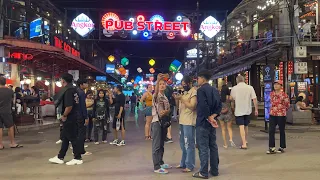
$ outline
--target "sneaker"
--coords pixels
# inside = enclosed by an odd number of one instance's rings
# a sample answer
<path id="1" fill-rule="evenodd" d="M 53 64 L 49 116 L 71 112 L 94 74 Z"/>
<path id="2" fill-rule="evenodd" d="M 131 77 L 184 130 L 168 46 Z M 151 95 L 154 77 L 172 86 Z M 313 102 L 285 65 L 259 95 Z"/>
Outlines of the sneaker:
<path id="1" fill-rule="evenodd" d="M 79 165 L 83 164 L 83 160 L 72 159 L 72 160 L 66 163 L 66 165 Z"/>
<path id="2" fill-rule="evenodd" d="M 61 144 L 62 142 L 61 138 L 60 140 L 56 141 L 56 144 Z"/>
<path id="3" fill-rule="evenodd" d="M 84 148 L 88 148 L 88 145 L 84 145 Z"/>
<path id="4" fill-rule="evenodd" d="M 64 162 L 61 158 L 60 160 L 57 156 L 54 157 L 49 159 L 49 162 L 56 164 L 64 164 Z"/>
<path id="5" fill-rule="evenodd" d="M 265 153 L 268 154 L 276 154 L 277 153 L 276 148 L 272 147 L 274 148 L 269 148 L 269 150 Z"/>
<path id="6" fill-rule="evenodd" d="M 124 140 L 123 140 L 116 145 L 118 146 L 125 146 L 126 145 Z"/>
<path id="7" fill-rule="evenodd" d="M 155 173 L 162 174 L 168 174 L 168 171 L 165 169 L 161 168 L 157 170 L 154 170 Z"/>
<path id="8" fill-rule="evenodd" d="M 165 141 L 165 143 L 173 143 L 173 142 L 172 138 L 168 139 L 170 138 L 166 138 Z"/>
<path id="9" fill-rule="evenodd" d="M 87 152 L 87 151 L 83 154 L 81 155 L 88 156 L 93 154 L 91 152 Z"/>
<path id="10" fill-rule="evenodd" d="M 102 143 L 106 143 L 105 144 L 109 141 L 104 140 L 106 141 L 102 141 Z"/>
<path id="11" fill-rule="evenodd" d="M 117 139 L 114 140 L 108 144 L 112 145 L 117 145 L 119 140 Z"/>
<path id="12" fill-rule="evenodd" d="M 277 153 L 285 153 L 285 152 L 284 148 L 279 148 L 277 151 Z"/>
<path id="13" fill-rule="evenodd" d="M 165 169 L 171 169 L 173 167 L 167 164 L 164 164 L 160 166 L 162 167 L 160 168 Z"/>
<path id="14" fill-rule="evenodd" d="M 97 142 L 94 142 L 95 145 L 99 145 L 101 143 Z"/>

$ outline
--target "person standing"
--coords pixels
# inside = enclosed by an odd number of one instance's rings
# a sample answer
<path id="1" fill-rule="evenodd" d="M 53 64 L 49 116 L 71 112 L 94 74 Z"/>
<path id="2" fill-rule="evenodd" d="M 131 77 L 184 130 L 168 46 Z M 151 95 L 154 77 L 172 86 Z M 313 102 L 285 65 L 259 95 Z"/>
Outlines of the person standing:
<path id="1" fill-rule="evenodd" d="M 75 158 L 65 164 L 68 165 L 79 165 L 84 163 L 81 157 L 81 151 L 77 144 L 78 130 L 78 126 L 77 124 L 81 117 L 79 103 L 79 96 L 77 91 L 75 87 L 73 87 L 72 80 L 73 82 L 73 77 L 70 73 L 66 73 L 61 76 L 63 88 L 56 97 L 56 102 L 57 106 L 62 105 L 62 114 L 61 121 L 63 122 L 62 137 L 62 142 L 60 151 L 58 155 L 50 159 L 49 158 L 49 162 L 57 164 L 64 164 L 64 158 L 69 146 L 69 142 L 71 142 L 73 149 L 74 157 Z"/>
<path id="2" fill-rule="evenodd" d="M 9 147 L 12 148 L 19 148 L 23 147 L 23 146 L 16 143 L 14 139 L 14 123 L 12 113 L 12 107 L 14 92 L 10 89 L 5 86 L 6 84 L 6 80 L 4 77 L 0 77 L 0 150 L 2 150 L 5 148 L 3 144 L 2 137 L 3 139 L 3 124 L 7 129 L 8 127 L 8 135 L 10 140 L 10 144 Z"/>
<path id="3" fill-rule="evenodd" d="M 274 84 L 274 91 L 270 93 L 271 107 L 270 111 L 269 132 L 269 149 L 266 154 L 284 153 L 284 149 L 286 148 L 286 138 L 285 131 L 286 117 L 286 113 L 290 106 L 290 101 L 288 95 L 284 92 L 282 90 L 282 83 L 278 81 L 277 80 Z M 280 148 L 276 151 L 275 144 L 275 133 L 277 124 L 279 126 L 280 134 Z"/>
<path id="4" fill-rule="evenodd" d="M 131 108 L 131 113 L 134 113 L 135 111 L 136 106 L 137 102 L 137 96 L 133 93 L 131 97 L 130 96 Z"/>
<path id="5" fill-rule="evenodd" d="M 208 171 L 209 165 L 209 157 L 210 159 L 210 168 L 211 166 L 210 174 L 213 176 L 218 176 L 219 174 L 218 165 L 219 167 L 219 160 L 218 147 L 216 143 L 216 129 L 218 125 L 216 118 L 221 112 L 222 106 L 219 93 L 217 89 L 209 85 L 208 81 L 210 80 L 211 76 L 211 72 L 207 71 L 203 71 L 198 74 L 198 84 L 199 88 L 197 91 L 197 108 L 196 131 L 196 140 L 199 152 L 200 164 L 200 171 L 192 175 L 194 178 L 208 179 L 209 175 Z"/>
<path id="6" fill-rule="evenodd" d="M 109 98 L 110 104 L 114 104 L 115 108 L 115 112 L 113 121 L 114 139 L 110 144 L 113 145 L 121 146 L 125 146 L 126 145 L 125 140 L 125 124 L 124 120 L 125 114 L 125 96 L 122 91 L 123 89 L 121 85 L 117 85 L 114 89 L 115 94 L 116 94 L 114 99 L 112 96 L 112 94 L 109 90 Z M 118 139 L 118 132 L 120 129 L 121 131 L 122 140 L 120 142 Z M 117 120 L 121 121 L 120 122 L 120 125 L 119 130 L 117 130 Z"/>
<path id="7" fill-rule="evenodd" d="M 174 112 L 175 100 L 173 97 L 173 91 L 174 93 L 173 87 L 172 87 L 169 85 L 167 85 L 165 91 L 164 90 L 165 95 L 169 101 L 170 105 L 170 111 L 169 118 L 171 118 L 172 120 L 173 112 Z M 171 134 L 172 130 L 171 125 L 168 129 L 167 136 L 165 140 L 165 143 L 173 143 L 172 132 Z M 169 74 L 164 75 L 168 77 L 165 77 L 169 79 Z"/>
<path id="8" fill-rule="evenodd" d="M 93 95 L 92 91 L 88 91 L 86 97 L 86 105 L 89 121 L 88 125 L 87 126 L 87 131 L 86 142 L 90 142 L 92 141 L 91 136 L 92 136 L 93 122 L 93 110 L 94 102 Z"/>
<path id="9" fill-rule="evenodd" d="M 172 167 L 167 164 L 165 164 L 163 160 L 164 150 L 164 143 L 167 136 L 167 134 L 168 128 L 162 127 L 158 117 L 161 117 L 166 116 L 170 114 L 170 105 L 168 100 L 164 93 L 164 92 L 166 88 L 166 83 L 162 74 L 159 74 L 157 80 L 156 86 L 155 89 L 155 93 L 153 97 L 153 101 L 152 112 L 153 117 L 151 126 L 152 138 L 152 152 L 153 158 L 154 172 L 160 174 L 166 174 L 169 172 L 166 170 L 171 168 Z"/>
<path id="10" fill-rule="evenodd" d="M 98 91 L 98 96 L 94 103 L 93 109 L 94 125 L 94 136 L 95 144 L 97 145 L 101 144 L 99 142 L 99 131 L 103 130 L 102 131 L 102 141 L 103 143 L 107 143 L 107 121 L 109 117 L 108 110 L 107 110 L 109 106 L 108 100 L 105 97 L 105 93 L 102 89 Z"/>
<path id="11" fill-rule="evenodd" d="M 196 115 L 197 94 L 197 90 L 192 87 L 192 78 L 188 76 L 184 76 L 182 81 L 182 85 L 184 90 L 184 94 L 182 95 L 175 94 L 173 95 L 176 100 L 177 107 L 180 111 L 179 113 L 180 145 L 182 152 L 182 156 L 180 164 L 176 168 L 183 168 L 182 172 L 190 172 L 194 170 L 195 164 L 195 128 L 197 113 Z"/>
<path id="12" fill-rule="evenodd" d="M 232 88 L 231 92 L 231 96 L 234 101 L 235 111 L 234 113 L 236 117 L 236 122 L 239 127 L 242 141 L 242 146 L 241 144 L 240 149 L 247 149 L 248 139 L 248 126 L 250 122 L 250 116 L 252 112 L 252 101 L 253 101 L 255 109 L 255 116 L 258 116 L 258 108 L 257 97 L 253 87 L 245 83 L 245 78 L 240 75 L 236 77 L 236 79 L 237 85 Z"/>
<path id="13" fill-rule="evenodd" d="M 144 101 L 145 103 L 145 114 L 146 118 L 145 129 L 145 140 L 151 140 L 151 122 L 153 118 L 152 113 L 152 101 L 153 97 L 152 92 L 152 86 L 150 83 L 147 87 L 147 90 L 143 95 L 140 101 L 140 102 L 143 106 Z"/>
<path id="14" fill-rule="evenodd" d="M 87 80 L 83 79 L 79 79 L 77 82 L 78 88 L 77 86 L 77 90 L 79 97 L 80 114 L 81 116 L 78 120 L 78 146 L 80 149 L 82 155 L 90 155 L 93 153 L 85 151 L 85 145 L 84 145 L 86 134 L 86 126 L 90 125 L 89 124 L 89 121 L 87 109 L 86 104 L 86 95 L 84 91 L 84 90 L 88 88 L 88 85 Z M 87 148 L 87 145 L 86 146 Z"/>
<path id="15" fill-rule="evenodd" d="M 234 118 L 233 111 L 232 113 L 230 102 L 230 91 L 227 85 L 223 85 L 221 90 L 221 94 L 222 110 L 220 114 L 217 119 L 220 121 L 221 131 L 222 129 L 222 135 L 224 143 L 224 148 L 228 148 L 228 144 L 226 138 L 226 125 L 229 135 L 229 141 L 231 146 L 234 147 L 236 146 L 234 142 L 233 141 L 232 122 Z"/>

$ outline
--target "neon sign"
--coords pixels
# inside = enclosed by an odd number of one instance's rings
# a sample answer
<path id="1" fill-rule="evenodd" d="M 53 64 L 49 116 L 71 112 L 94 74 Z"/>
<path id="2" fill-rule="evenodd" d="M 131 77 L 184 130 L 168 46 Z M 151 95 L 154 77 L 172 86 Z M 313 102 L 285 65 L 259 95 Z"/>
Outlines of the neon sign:
<path id="1" fill-rule="evenodd" d="M 114 31 L 114 30 L 118 31 L 125 30 L 132 30 L 137 29 L 138 31 L 142 31 L 146 30 L 151 31 L 179 31 L 183 30 L 188 32 L 188 26 L 190 26 L 190 22 L 170 22 L 164 21 L 163 17 L 159 15 L 154 15 L 153 18 L 152 16 L 150 21 L 145 21 L 145 20 L 144 16 L 140 15 L 137 18 L 137 22 L 135 23 L 131 21 L 128 21 L 120 20 L 118 16 L 114 13 L 109 12 L 102 17 L 102 25 L 105 29 Z"/>
<path id="2" fill-rule="evenodd" d="M 68 44 L 62 40 L 57 37 L 54 37 L 54 46 L 64 50 L 65 51 L 70 53 L 75 56 L 80 58 L 80 52 L 74 48 L 72 47 Z"/>
<path id="3" fill-rule="evenodd" d="M 221 25 L 220 24 L 214 17 L 210 16 L 208 17 L 202 22 L 200 26 L 200 30 L 209 38 L 213 38 L 221 29 Z"/>
<path id="4" fill-rule="evenodd" d="M 16 52 L 12 52 L 14 53 L 10 53 L 9 56 L 10 58 L 22 60 L 31 60 L 33 59 L 33 55 L 32 54 L 28 54 Z"/>
<path id="5" fill-rule="evenodd" d="M 94 24 L 92 20 L 86 15 L 82 13 L 83 14 L 78 15 L 72 22 L 71 28 L 72 27 L 80 36 L 84 37 L 86 36 L 94 30 Z"/>

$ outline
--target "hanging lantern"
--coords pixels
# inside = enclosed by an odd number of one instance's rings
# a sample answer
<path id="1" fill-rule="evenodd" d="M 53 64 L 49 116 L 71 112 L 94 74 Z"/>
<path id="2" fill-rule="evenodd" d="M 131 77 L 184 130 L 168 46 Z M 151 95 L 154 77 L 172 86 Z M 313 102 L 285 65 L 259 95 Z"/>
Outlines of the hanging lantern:
<path id="1" fill-rule="evenodd" d="M 118 69 L 120 73 L 120 75 L 125 75 L 126 73 L 126 69 L 122 67 L 121 67 Z"/>
<path id="2" fill-rule="evenodd" d="M 154 68 L 150 68 L 149 70 L 151 74 L 155 73 L 155 69 Z"/>
<path id="3" fill-rule="evenodd" d="M 125 66 L 129 65 L 129 59 L 125 57 L 121 59 L 121 63 L 124 67 Z"/>
<path id="4" fill-rule="evenodd" d="M 178 72 L 181 67 L 182 63 L 180 61 L 176 60 L 174 60 L 170 65 L 169 70 L 173 72 Z"/>
<path id="5" fill-rule="evenodd" d="M 140 68 L 141 67 L 137 68 L 137 71 L 140 73 L 142 73 L 142 69 Z"/>
<path id="6" fill-rule="evenodd" d="M 156 65 L 155 64 L 155 60 L 154 59 L 150 59 L 149 61 L 149 65 L 152 66 Z"/>
<path id="7" fill-rule="evenodd" d="M 134 83 L 134 79 L 131 79 L 131 82 Z"/>
<path id="8" fill-rule="evenodd" d="M 116 59 L 115 58 L 113 55 L 109 55 L 111 56 L 108 56 L 108 60 L 111 62 L 112 62 Z"/>

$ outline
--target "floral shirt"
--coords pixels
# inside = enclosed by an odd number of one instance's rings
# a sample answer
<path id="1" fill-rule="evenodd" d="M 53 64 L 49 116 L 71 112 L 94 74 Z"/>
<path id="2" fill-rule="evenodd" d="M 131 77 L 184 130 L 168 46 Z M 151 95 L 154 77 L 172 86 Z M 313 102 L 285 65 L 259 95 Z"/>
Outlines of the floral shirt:
<path id="1" fill-rule="evenodd" d="M 156 122 L 159 121 L 158 115 L 155 107 L 156 105 L 158 112 L 159 113 L 164 110 L 168 110 L 170 109 L 170 105 L 168 100 L 166 96 L 164 94 L 158 93 L 157 99 L 155 99 L 155 95 L 153 95 L 153 99 L 152 114 L 153 117 L 152 122 Z"/>
<path id="2" fill-rule="evenodd" d="M 286 116 L 286 113 L 290 106 L 290 102 L 289 98 L 287 94 L 283 92 L 278 93 L 278 94 L 273 91 L 270 95 L 271 104 L 270 115 L 275 116 Z"/>

